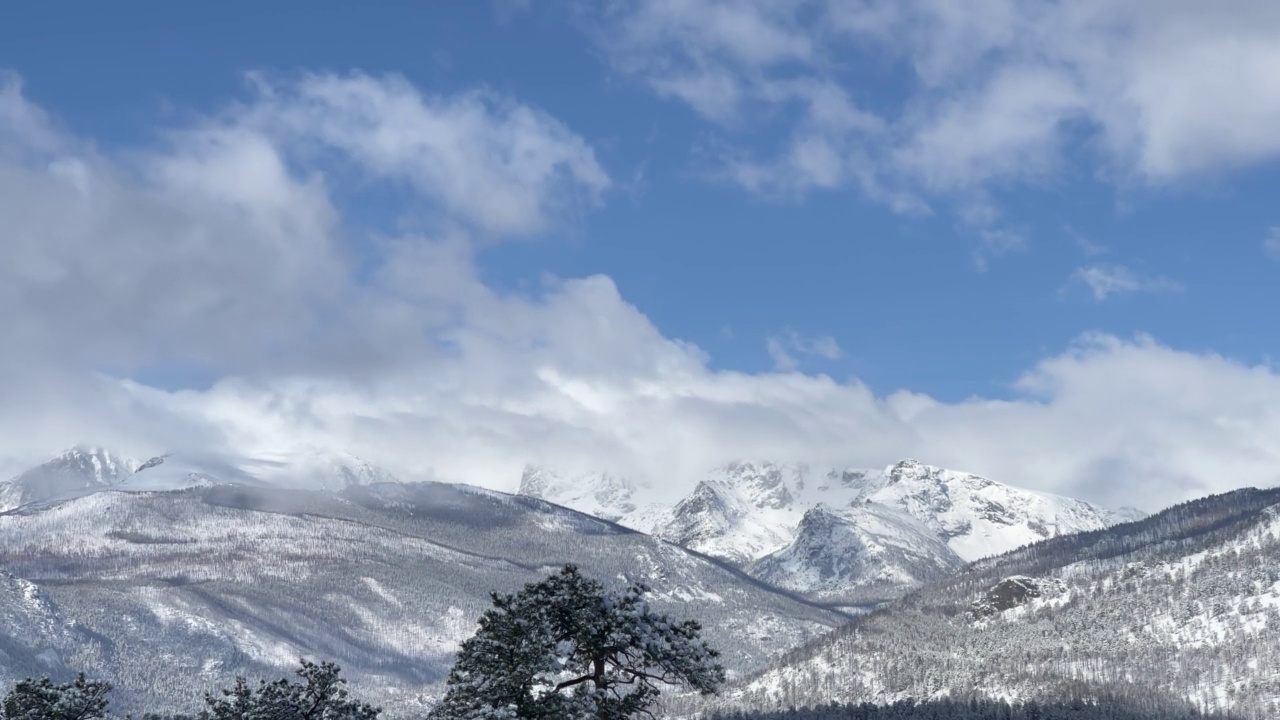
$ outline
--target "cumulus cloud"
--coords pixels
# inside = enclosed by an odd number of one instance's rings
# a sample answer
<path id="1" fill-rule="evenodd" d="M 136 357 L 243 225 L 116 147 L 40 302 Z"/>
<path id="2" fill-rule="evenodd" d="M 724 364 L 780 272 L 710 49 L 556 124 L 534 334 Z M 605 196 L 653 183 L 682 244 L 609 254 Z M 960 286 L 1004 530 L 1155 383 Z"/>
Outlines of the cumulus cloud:
<path id="1" fill-rule="evenodd" d="M 1012 399 L 944 402 L 906 390 L 880 397 L 861 384 L 793 372 L 752 375 L 709 369 L 697 351 L 663 337 L 601 277 L 560 283 L 543 299 L 514 301 L 524 327 L 501 341 L 501 330 L 461 330 L 465 354 L 406 367 L 366 382 L 338 376 L 227 378 L 207 390 L 165 391 L 129 383 L 109 382 L 83 411 L 84 395 L 34 407 L 58 422 L 48 427 L 122 439 L 124 450 L 150 452 L 188 432 L 213 447 L 249 458 L 279 460 L 318 448 L 338 448 L 377 462 L 407 478 L 463 481 L 511 491 L 527 461 L 580 470 L 607 468 L 663 489 L 672 499 L 689 491 L 710 467 L 738 457 L 802 462 L 821 467 L 878 467 L 906 456 L 975 472 L 1009 483 L 1112 505 L 1135 505 L 1150 510 L 1186 498 L 1247 485 L 1270 485 L 1280 480 L 1280 452 L 1272 441 L 1280 427 L 1280 375 L 1268 367 L 1251 367 L 1221 357 L 1178 351 L 1146 338 L 1085 337 L 1064 353 L 1045 358 L 1014 383 Z M 5 406 L 2 419 L 8 443 L 31 442 L 30 414 Z M 571 349 L 603 345 L 605 340 L 624 343 L 616 352 L 631 364 L 614 370 L 615 358 L 580 358 Z M 42 439 L 69 444 L 51 431 Z"/>
<path id="2" fill-rule="evenodd" d="M 595 18 L 594 34 L 615 67 L 722 127 L 739 147 L 726 154 L 724 176 L 756 192 L 775 193 L 853 187 L 900 210 L 916 212 L 938 199 L 982 204 L 990 192 L 1010 182 L 1046 182 L 1081 169 L 1123 184 L 1165 185 L 1280 158 L 1280 74 L 1280 6 L 1268 0 L 1233 0 L 1225 6 L 1191 2 L 1078 0 L 1074 2 L 990 0 L 960 4 L 938 0 L 766 0 L 701 2 L 617 0 Z M 875 76 L 904 91 L 886 103 Z"/>
<path id="3" fill-rule="evenodd" d="M 807 462 L 817 466 L 879 466 L 906 456 L 981 473 L 1016 485 L 1149 508 L 1205 492 L 1274 481 L 1280 462 L 1280 374 L 1219 357 L 1181 351 L 1145 338 L 1090 337 L 1032 367 L 1005 398 L 943 402 L 908 390 L 879 396 L 861 383 L 794 371 L 753 374 L 716 369 L 702 349 L 662 334 L 606 277 L 552 278 L 531 289 L 504 292 L 485 284 L 475 255 L 484 242 L 541 232 L 573 219 L 562 198 L 592 202 L 609 184 L 585 142 L 550 117 L 512 100 L 472 94 L 432 98 L 399 81 L 350 75 L 269 81 L 239 106 L 166 132 L 161 145 L 108 154 L 62 131 L 9 80 L 0 90 L 0 224 L 8 232 L 0 252 L 0 469 L 12 471 L 81 441 L 105 443 L 137 456 L 190 448 L 268 464 L 320 448 L 355 453 L 410 479 L 445 479 L 513 490 L 525 462 L 614 470 L 682 495 L 713 465 L 744 457 Z M 346 196 L 353 172 L 360 187 L 390 185 L 404 215 L 436 220 L 391 231 L 371 228 Z M 838 354 L 834 341 L 783 334 L 776 339 L 787 357 Z M 445 188 L 433 163 L 477 174 Z M 155 378 L 187 365 L 200 381 L 164 382 Z M 780 40 L 777 52 L 801 53 Z"/>
<path id="4" fill-rule="evenodd" d="M 1182 284 L 1165 277 L 1144 275 L 1126 266 L 1115 264 L 1091 264 L 1077 269 L 1072 275 L 1073 281 L 1086 287 L 1095 301 L 1101 302 L 1112 296 L 1142 292 L 1180 292 L 1184 289 Z"/>
<path id="5" fill-rule="evenodd" d="M 308 75 L 292 82 L 273 82 L 264 76 L 255 77 L 259 95 L 254 104 L 235 117 L 235 122 L 262 128 L 305 152 L 311 143 L 336 151 L 375 177 L 409 183 L 418 193 L 437 201 L 450 219 L 466 222 L 473 231 L 504 237 L 544 231 L 564 213 L 593 207 L 611 183 L 586 141 L 544 112 L 491 92 L 475 91 L 451 97 L 427 97 L 399 77 L 376 78 L 357 74 L 347 76 Z"/>
<path id="6" fill-rule="evenodd" d="M 406 217 L 427 219 L 437 238 L 462 232 L 468 240 L 535 234 L 563 220 L 575 203 L 593 204 L 610 183 L 586 142 L 546 114 L 504 98 L 475 93 L 431 99 L 395 77 L 311 75 L 271 84 L 258 77 L 252 100 L 185 127 L 166 129 L 164 145 L 104 157 L 87 142 L 58 132 L 42 110 L 25 101 L 13 76 L 0 85 L 0 123 L 5 145 L 23 150 L 0 157 L 0 222 L 7 236 L 0 248 L 0 331 L 7 338 L 6 359 L 53 358 L 106 371 L 179 361 L 249 372 L 266 356 L 273 370 L 288 364 L 310 365 L 320 355 L 348 362 L 423 352 L 422 326 L 444 321 L 450 311 L 423 283 L 446 284 L 453 280 L 420 261 L 416 279 L 391 260 L 415 244 L 412 240 L 378 242 L 370 228 L 347 224 L 333 199 L 350 167 L 362 174 L 353 185 L 408 183 L 412 200 L 399 208 Z M 390 285 L 365 286 L 354 280 L 362 264 L 396 276 Z"/>

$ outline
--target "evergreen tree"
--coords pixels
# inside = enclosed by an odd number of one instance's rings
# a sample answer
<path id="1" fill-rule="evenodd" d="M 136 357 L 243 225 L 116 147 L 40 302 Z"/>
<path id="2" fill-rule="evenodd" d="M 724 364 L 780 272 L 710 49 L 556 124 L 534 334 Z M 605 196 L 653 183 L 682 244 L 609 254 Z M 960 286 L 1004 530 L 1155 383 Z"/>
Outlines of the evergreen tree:
<path id="1" fill-rule="evenodd" d="M 3 701 L 3 717 L 7 720 L 88 720 L 104 717 L 109 702 L 107 695 L 112 687 L 108 682 L 87 680 L 81 672 L 73 683 L 55 684 L 46 677 L 38 680 L 28 678 L 16 684 Z"/>
<path id="2" fill-rule="evenodd" d="M 574 565 L 567 565 L 558 573 L 511 595 L 492 594 L 493 607 L 481 617 L 476 635 L 463 643 L 447 682 L 447 694 L 434 711 L 433 720 L 531 720 L 581 718 L 626 720 L 652 707 L 664 685 L 683 685 L 705 694 L 714 693 L 725 680 L 724 668 L 717 661 L 718 654 L 700 639 L 701 626 L 694 620 L 675 620 L 650 610 L 644 596 L 649 589 L 639 582 L 619 592 L 607 591 L 600 583 L 582 576 Z"/>
<path id="3" fill-rule="evenodd" d="M 257 688 L 251 688 L 243 677 L 237 677 L 234 688 L 221 690 L 222 697 L 206 695 L 205 700 L 210 716 L 215 720 L 377 720 L 381 709 L 350 698 L 339 668 L 335 663 L 325 662 L 318 664 L 303 660 L 296 673 L 305 682 L 295 683 L 286 678 L 270 683 L 261 680 Z"/>

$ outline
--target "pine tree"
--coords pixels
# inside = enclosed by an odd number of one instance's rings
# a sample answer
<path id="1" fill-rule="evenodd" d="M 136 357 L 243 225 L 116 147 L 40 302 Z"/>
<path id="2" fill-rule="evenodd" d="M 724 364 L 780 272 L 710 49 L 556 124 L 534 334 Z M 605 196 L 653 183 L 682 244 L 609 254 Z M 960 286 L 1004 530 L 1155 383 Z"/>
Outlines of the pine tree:
<path id="1" fill-rule="evenodd" d="M 104 717 L 109 700 L 106 696 L 113 686 L 105 681 L 89 681 L 81 672 L 73 683 L 55 684 L 47 677 L 39 680 L 27 679 L 19 682 L 5 698 L 2 706 L 4 720 L 88 720 Z"/>
<path id="2" fill-rule="evenodd" d="M 658 699 L 662 685 L 682 685 L 706 694 L 715 692 L 725 679 L 724 669 L 717 661 L 718 654 L 700 639 L 701 626 L 694 620 L 679 621 L 651 611 L 644 597 L 649 588 L 639 582 L 620 592 L 607 591 L 600 583 L 582 576 L 574 565 L 566 565 L 561 572 L 511 595 L 492 594 L 494 607 L 481 617 L 476 635 L 463 643 L 447 682 L 447 694 L 433 712 L 433 720 L 542 720 L 552 718 L 599 718 L 603 720 L 626 720 L 646 711 Z"/>
<path id="3" fill-rule="evenodd" d="M 377 720 L 381 709 L 350 698 L 338 666 L 330 661 L 316 664 L 303 659 L 297 673 L 305 682 L 295 683 L 286 678 L 270 683 L 261 680 L 257 688 L 251 688 L 243 677 L 237 677 L 234 688 L 221 690 L 222 697 L 206 695 L 205 700 L 210 716 L 215 720 L 242 720 L 259 718 L 274 720 Z"/>

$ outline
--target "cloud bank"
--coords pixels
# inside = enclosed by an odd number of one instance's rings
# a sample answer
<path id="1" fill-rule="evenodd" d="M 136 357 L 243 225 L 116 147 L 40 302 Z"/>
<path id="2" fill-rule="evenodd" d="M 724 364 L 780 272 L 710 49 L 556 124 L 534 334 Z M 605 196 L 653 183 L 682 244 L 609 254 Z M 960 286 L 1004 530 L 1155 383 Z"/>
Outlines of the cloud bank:
<path id="1" fill-rule="evenodd" d="M 14 471 L 80 441 L 103 443 L 138 456 L 191 447 L 261 462 L 324 448 L 354 453 L 407 478 L 452 480 L 511 490 L 525 462 L 627 473 L 682 495 L 711 466 L 744 456 L 834 466 L 878 466 L 906 457 L 977 472 L 1017 485 L 1150 509 L 1204 492 L 1275 482 L 1280 471 L 1280 373 L 1215 356 L 1169 348 L 1150 338 L 1085 337 L 1011 379 L 1006 398 L 943 402 L 906 390 L 879 396 L 857 380 L 801 373 L 802 355 L 833 356 L 840 349 L 820 338 L 777 337 L 780 371 L 756 374 L 714 369 L 705 351 L 662 333 L 603 276 L 547 279 L 529 291 L 503 292 L 482 281 L 480 252 L 490 243 L 553 232 L 606 198 L 611 181 L 586 140 L 538 109 L 485 92 L 431 97 L 398 78 L 355 75 L 252 78 L 250 94 L 217 114 L 159 130 L 155 144 L 110 153 L 66 132 L 49 113 L 26 100 L 16 75 L 0 83 L 0 287 L 0 469 Z M 733 51 L 805 58 L 809 50 L 780 36 L 773 44 Z M 361 211 L 372 192 L 397 221 L 373 222 Z"/>

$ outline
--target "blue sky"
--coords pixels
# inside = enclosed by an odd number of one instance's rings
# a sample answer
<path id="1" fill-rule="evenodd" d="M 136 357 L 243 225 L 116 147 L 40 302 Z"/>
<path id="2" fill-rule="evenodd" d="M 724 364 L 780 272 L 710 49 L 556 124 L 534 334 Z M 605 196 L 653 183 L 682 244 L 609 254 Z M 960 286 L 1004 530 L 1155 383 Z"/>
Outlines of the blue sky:
<path id="1" fill-rule="evenodd" d="M 712 379 L 835 384 L 820 403 L 841 407 L 840 393 L 863 392 L 886 408 L 897 392 L 956 408 L 1045 400 L 1033 379 L 1056 363 L 1144 350 L 1270 378 L 1276 327 L 1268 308 L 1280 304 L 1279 123 L 1280 18 L 1269 2 L 1233 2 L 1231 12 L 1151 4 L 981 2 L 959 15 L 944 4 L 818 1 L 536 3 L 507 1 L 467 3 L 277 3 L 241 6 L 41 3 L 11 10 L 0 32 L 0 68 L 8 69 L 12 117 L 32 117 L 58 140 L 41 145 L 9 123 L 11 158 L 27 172 L 75 161 L 179 215 L 189 212 L 212 251 L 156 269 L 186 293 L 179 271 L 210 281 L 195 309 L 234 305 L 236 246 L 217 239 L 226 229 L 192 209 L 193 195 L 171 183 L 177 160 L 209 160 L 241 140 L 284 164 L 279 191 L 299 201 L 288 222 L 317 225 L 324 247 L 303 253 L 316 266 L 260 298 L 290 330 L 263 323 L 261 345 L 218 338 L 262 316 L 253 306 L 219 321 L 215 309 L 164 318 L 183 332 L 136 330 L 122 304 L 111 332 L 129 351 L 106 344 L 67 366 L 67 373 L 101 373 L 173 400 L 245 382 L 276 388 L 287 379 L 376 385 L 439 353 L 478 367 L 470 332 L 517 345 L 488 348 L 498 358 L 547 349 L 559 369 L 612 367 L 615 380 L 667 382 L 665 360 L 630 371 L 622 315 Z M 837 434 L 786 451 L 847 462 L 890 462 L 900 450 L 981 471 L 1034 476 L 1044 470 L 930 440 L 900 408 L 888 412 L 904 438 L 844 452 Z M 550 329 L 518 342 L 490 327 L 492 313 L 551 312 L 573 296 L 611 330 L 585 344 L 611 343 L 620 358 L 549 339 Z M 1053 490 L 1101 486 L 1112 461 L 1157 483 L 1200 488 L 1213 483 L 1150 466 L 1154 445 L 1121 462 L 1105 452 L 1042 484 Z M 433 168 L 455 120 L 470 129 L 480 154 L 539 147 L 548 167 L 461 155 L 451 173 L 495 163 L 472 184 Z M 595 464 L 629 464 L 654 450 L 622 433 L 585 451 Z M 391 317 L 424 330 L 426 346 L 394 347 L 362 334 Z M 527 190 L 523 204 L 495 222 L 485 183 Z M 106 323 L 83 308 L 112 304 L 87 292 L 47 325 Z M 410 279 L 393 247 L 454 258 Z M 384 156 L 355 137 L 373 127 L 393 128 L 399 145 Z M 529 436 L 513 429 L 496 440 L 509 464 L 528 451 Z M 122 221 L 121 233 L 82 231 L 100 250 L 145 233 Z M 414 102 L 442 113 L 411 127 L 392 114 Z M 39 336 L 30 354 L 65 358 L 68 339 Z M 386 284 L 395 274 L 408 284 L 436 283 L 429 302 Z M 688 464 L 739 451 L 704 439 Z M 478 376 L 457 378 L 455 385 L 495 393 L 502 383 Z M 467 464 L 435 460 L 423 472 L 466 474 Z M 33 276 L 29 257 L 14 255 L 18 289 Z M 859 435 L 857 420 L 834 416 L 820 422 Z M 177 242 L 160 236 L 147 252 L 166 258 Z M 553 457 L 571 454 L 579 435 L 566 431 Z M 344 287 L 341 297 L 315 294 L 316 282 Z M 762 415 L 792 412 L 755 400 Z M 1271 477 L 1266 452 L 1253 474 Z M 201 184 L 201 198 L 232 192 Z M 612 284 L 602 301 L 591 277 Z M 1233 413 L 1205 408 L 1204 423 Z M 301 315 L 316 324 L 294 339 Z M 168 443 L 140 429 L 127 436 Z M 311 240 L 273 239 L 297 249 Z M 36 232 L 31 247 L 53 247 Z M 1099 405 L 1090 417 L 1117 416 Z"/>

